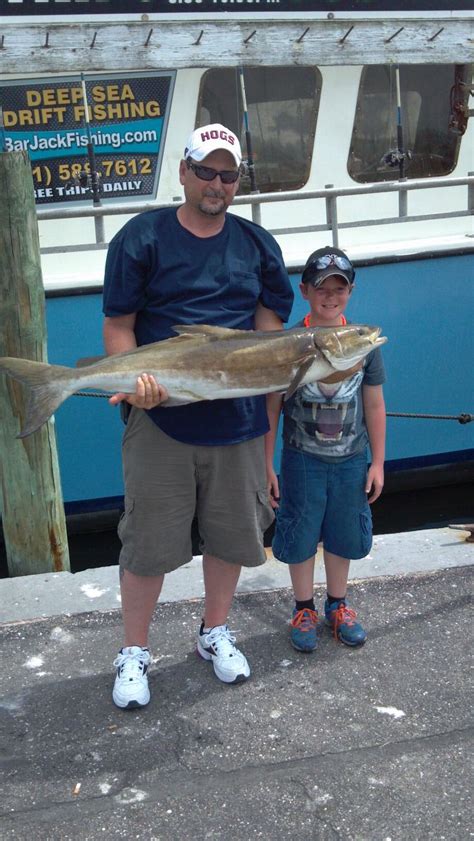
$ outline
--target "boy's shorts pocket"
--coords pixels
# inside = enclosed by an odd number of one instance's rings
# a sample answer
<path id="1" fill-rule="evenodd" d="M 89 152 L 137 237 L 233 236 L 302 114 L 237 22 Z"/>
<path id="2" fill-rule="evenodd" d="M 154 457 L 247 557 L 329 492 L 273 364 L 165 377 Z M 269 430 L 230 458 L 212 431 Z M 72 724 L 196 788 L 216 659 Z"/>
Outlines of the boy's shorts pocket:
<path id="1" fill-rule="evenodd" d="M 372 516 L 370 508 L 368 507 L 360 513 L 360 518 L 361 552 L 361 556 L 364 556 L 368 554 L 372 546 L 373 536 L 373 531 Z"/>

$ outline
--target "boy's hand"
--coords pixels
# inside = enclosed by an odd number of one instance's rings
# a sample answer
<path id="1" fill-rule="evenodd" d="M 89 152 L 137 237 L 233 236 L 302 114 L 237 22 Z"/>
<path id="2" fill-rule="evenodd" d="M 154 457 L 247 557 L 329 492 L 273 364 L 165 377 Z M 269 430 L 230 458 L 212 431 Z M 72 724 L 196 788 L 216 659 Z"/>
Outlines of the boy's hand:
<path id="1" fill-rule="evenodd" d="M 382 491 L 384 483 L 384 471 L 383 466 L 380 466 L 372 464 L 368 469 L 366 485 L 366 493 L 371 495 L 368 498 L 369 504 L 373 503 L 380 495 Z"/>

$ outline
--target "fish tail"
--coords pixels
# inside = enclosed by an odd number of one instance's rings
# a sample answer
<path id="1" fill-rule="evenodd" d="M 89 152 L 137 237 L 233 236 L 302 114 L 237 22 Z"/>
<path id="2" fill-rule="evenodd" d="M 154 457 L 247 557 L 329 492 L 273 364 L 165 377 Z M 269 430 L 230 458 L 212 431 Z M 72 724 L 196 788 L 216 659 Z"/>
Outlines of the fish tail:
<path id="1" fill-rule="evenodd" d="M 26 418 L 22 429 L 16 438 L 23 438 L 33 433 L 45 423 L 68 396 L 74 392 L 71 386 L 71 369 L 64 366 L 60 366 L 12 357 L 0 357 L 0 371 L 27 386 L 30 390 L 26 412 Z"/>

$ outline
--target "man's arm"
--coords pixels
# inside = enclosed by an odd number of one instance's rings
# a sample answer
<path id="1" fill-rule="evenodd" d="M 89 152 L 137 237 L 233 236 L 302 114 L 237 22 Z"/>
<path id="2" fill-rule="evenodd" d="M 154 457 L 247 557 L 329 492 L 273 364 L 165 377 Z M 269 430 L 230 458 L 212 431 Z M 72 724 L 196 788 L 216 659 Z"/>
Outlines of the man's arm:
<path id="1" fill-rule="evenodd" d="M 255 316 L 255 329 L 265 331 L 279 330 L 283 329 L 283 324 L 281 318 L 272 310 L 265 307 L 259 302 L 257 305 Z"/>
<path id="2" fill-rule="evenodd" d="M 279 393 L 272 393 L 267 395 L 266 400 L 267 413 L 271 430 L 265 436 L 265 448 L 267 483 L 267 488 L 271 504 L 274 508 L 278 507 L 279 490 L 278 479 L 274 469 L 273 462 L 275 442 L 277 432 L 282 400 L 282 395 Z M 275 312 L 265 307 L 259 303 L 257 307 L 255 318 L 255 330 L 270 331 L 283 329 L 283 325 L 281 319 Z"/>
<path id="3" fill-rule="evenodd" d="M 385 439 L 386 429 L 386 412 L 382 385 L 373 386 L 365 384 L 362 389 L 362 395 L 365 421 L 367 428 L 371 452 L 371 465 L 368 471 L 366 493 L 372 492 L 368 500 L 369 504 L 373 502 L 381 495 L 384 482 Z"/>
<path id="4" fill-rule="evenodd" d="M 136 339 L 134 330 L 136 319 L 136 313 L 111 317 L 105 317 L 103 331 L 104 345 L 107 355 L 115 354 L 132 350 L 137 347 Z"/>
<path id="5" fill-rule="evenodd" d="M 134 328 L 137 314 L 133 313 L 127 315 L 105 318 L 103 330 L 104 346 L 108 355 L 120 353 L 135 349 L 137 346 Z M 108 400 L 111 405 L 116 405 L 124 401 L 143 409 L 151 409 L 168 398 L 168 392 L 164 387 L 158 384 L 154 378 L 144 372 L 137 380 L 136 392 L 132 394 L 128 393 L 117 393 Z"/>
<path id="6" fill-rule="evenodd" d="M 268 394 L 266 398 L 266 404 L 267 412 L 270 428 L 266 434 L 264 444 L 265 448 L 265 452 L 267 483 L 267 489 L 272 507 L 277 508 L 280 495 L 278 478 L 274 468 L 274 451 L 283 397 L 280 392 Z"/>

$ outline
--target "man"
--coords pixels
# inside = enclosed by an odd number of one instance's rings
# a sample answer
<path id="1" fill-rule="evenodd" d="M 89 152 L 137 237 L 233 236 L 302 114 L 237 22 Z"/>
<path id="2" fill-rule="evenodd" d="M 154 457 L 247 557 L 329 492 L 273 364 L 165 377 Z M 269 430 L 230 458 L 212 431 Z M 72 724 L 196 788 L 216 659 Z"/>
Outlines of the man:
<path id="1" fill-rule="evenodd" d="M 165 574 L 190 561 L 192 556 L 191 525 L 197 515 L 203 551 L 205 610 L 196 646 L 202 658 L 212 662 L 216 677 L 229 684 L 247 680 L 251 671 L 226 623 L 242 565 L 253 566 L 264 563 L 263 534 L 274 516 L 267 495 L 263 435 L 269 430 L 264 397 L 200 402 L 184 406 L 166 408 L 167 391 L 145 372 L 138 380 L 135 394 L 114 394 L 112 405 L 126 400 L 132 407 L 124 435 L 123 452 L 126 509 L 119 525 L 121 590 L 125 640 L 115 664 L 117 671 L 112 699 L 121 708 L 142 707 L 150 700 L 147 671 L 150 660 L 148 630 Z M 238 137 L 223 125 L 213 124 L 194 130 L 189 139 L 178 171 L 186 200 L 177 208 L 155 210 L 133 217 L 112 240 L 107 257 L 104 288 L 104 337 L 107 353 L 112 354 L 173 336 L 173 325 L 204 323 L 240 329 L 279 330 L 290 313 L 293 295 L 278 244 L 261 226 L 226 212 L 238 189 L 242 157 Z"/>

